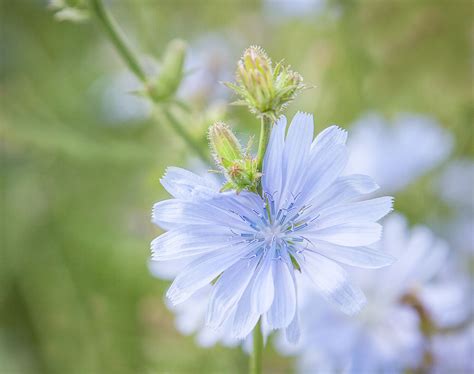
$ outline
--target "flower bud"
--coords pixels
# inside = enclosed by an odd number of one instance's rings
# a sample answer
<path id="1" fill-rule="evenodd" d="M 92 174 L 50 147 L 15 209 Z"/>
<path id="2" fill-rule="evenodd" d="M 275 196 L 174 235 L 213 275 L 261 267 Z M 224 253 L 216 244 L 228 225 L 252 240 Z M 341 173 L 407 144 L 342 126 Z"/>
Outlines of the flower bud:
<path id="1" fill-rule="evenodd" d="M 211 148 L 213 152 L 215 161 L 220 170 L 225 176 L 227 181 L 221 190 L 235 190 L 239 192 L 243 190 L 256 190 L 260 174 L 257 169 L 257 165 L 256 160 L 252 158 L 249 154 L 242 152 L 242 147 L 230 128 L 223 123 L 217 123 L 209 128 L 209 139 Z"/>
<path id="2" fill-rule="evenodd" d="M 231 167 L 232 163 L 243 158 L 240 144 L 231 130 L 226 124 L 218 122 L 209 128 L 209 139 L 216 163 L 224 168 Z"/>
<path id="3" fill-rule="evenodd" d="M 181 82 L 184 75 L 184 62 L 186 54 L 187 45 L 184 41 L 177 39 L 170 41 L 167 47 L 163 57 L 158 76 L 153 83 L 152 81 L 149 88 L 151 94 L 156 101 L 164 101 L 173 97 L 175 94 Z"/>
<path id="4" fill-rule="evenodd" d="M 236 74 L 236 78 L 237 84 L 226 83 L 227 86 L 232 89 L 239 95 L 241 99 L 237 104 L 247 105 L 252 113 L 256 114 L 259 117 L 267 116 L 275 120 L 289 102 L 292 101 L 299 91 L 305 88 L 302 77 L 298 73 L 294 72 L 280 62 L 273 68 L 271 61 L 264 51 L 260 47 L 252 46 L 245 51 L 243 56 L 238 63 Z"/>

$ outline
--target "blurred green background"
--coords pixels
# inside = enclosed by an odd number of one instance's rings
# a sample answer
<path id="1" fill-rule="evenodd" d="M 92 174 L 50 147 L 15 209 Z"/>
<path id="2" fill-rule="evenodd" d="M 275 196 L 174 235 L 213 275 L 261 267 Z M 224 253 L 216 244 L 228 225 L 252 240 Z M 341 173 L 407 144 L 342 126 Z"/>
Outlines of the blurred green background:
<path id="1" fill-rule="evenodd" d="M 158 180 L 167 165 L 187 167 L 194 162 L 190 151 L 167 125 L 141 104 L 142 115 L 129 115 L 120 110 L 130 100 L 138 100 L 112 80 L 126 69 L 93 18 L 85 23 L 58 22 L 44 0 L 1 0 L 0 114 L 2 182 L 0 282 L 0 373 L 75 373 L 246 372 L 247 360 L 241 349 L 198 349 L 192 337 L 181 336 L 174 328 L 173 315 L 166 308 L 162 298 L 168 283 L 152 278 L 148 272 L 149 242 L 160 233 L 150 222 L 151 205 L 167 195 Z M 195 67 L 211 71 L 205 82 L 190 74 L 183 83 L 192 112 L 179 117 L 196 138 L 204 139 L 206 128 L 216 117 L 227 120 L 243 136 L 257 133 L 257 121 L 242 108 L 221 106 L 215 98 L 231 102 L 231 94 L 217 82 L 230 76 L 243 49 L 252 44 L 262 45 L 275 60 L 284 59 L 315 88 L 304 93 L 289 107 L 288 114 L 303 110 L 315 113 L 317 131 L 334 122 L 345 127 L 370 109 L 390 116 L 402 111 L 432 115 L 454 134 L 456 145 L 453 157 L 472 155 L 472 85 L 473 2 L 469 0 L 269 1 L 206 0 L 194 1 L 116 1 L 105 2 L 126 33 L 135 51 L 159 59 L 168 41 L 178 37 L 188 41 Z M 429 181 L 422 179 L 397 198 L 397 207 L 416 222 L 444 212 L 446 207 L 429 199 Z M 278 357 L 268 346 L 263 366 L 270 372 L 291 372 L 292 361 Z M 109 102 L 116 93 L 119 102 Z"/>

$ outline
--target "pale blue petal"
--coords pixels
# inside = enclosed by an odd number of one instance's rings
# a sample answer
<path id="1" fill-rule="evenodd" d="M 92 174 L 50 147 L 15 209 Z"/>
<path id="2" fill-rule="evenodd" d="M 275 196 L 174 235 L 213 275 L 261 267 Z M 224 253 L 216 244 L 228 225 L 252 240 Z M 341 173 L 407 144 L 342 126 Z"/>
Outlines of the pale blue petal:
<path id="1" fill-rule="evenodd" d="M 298 310 L 297 310 L 290 325 L 285 329 L 285 334 L 286 340 L 291 344 L 295 344 L 299 341 L 301 334 L 299 317 L 299 313 Z"/>
<path id="2" fill-rule="evenodd" d="M 326 242 L 320 241 L 314 241 L 312 244 L 311 250 L 331 259 L 347 265 L 363 268 L 374 269 L 388 266 L 394 263 L 397 260 L 392 256 L 382 251 L 364 247 L 353 247 L 341 246 Z"/>
<path id="3" fill-rule="evenodd" d="M 317 205 L 321 208 L 343 204 L 379 190 L 379 187 L 371 177 L 364 175 L 354 174 L 352 175 L 338 177 L 333 184 L 323 191 L 317 198 L 313 200 L 313 204 L 317 203 Z"/>
<path id="4" fill-rule="evenodd" d="M 352 284 L 345 270 L 335 262 L 315 253 L 306 251 L 303 262 L 299 261 L 303 272 L 310 279 L 315 287 L 322 296 L 337 307 L 343 312 L 347 314 L 352 315 L 360 311 L 366 300 L 364 295 L 360 289 Z"/>
<path id="5" fill-rule="evenodd" d="M 283 202 L 291 196 L 291 194 L 295 195 L 300 192 L 301 187 L 306 179 L 306 172 L 309 153 L 313 137 L 314 126 L 312 115 L 304 113 L 298 112 L 294 117 L 288 129 L 283 152 L 283 162 L 282 167 L 284 175 L 280 199 L 280 203 Z"/>
<path id="6" fill-rule="evenodd" d="M 176 199 L 165 200 L 155 204 L 153 208 L 152 218 L 152 222 L 162 227 L 172 228 L 173 224 L 178 225 L 208 224 L 231 227 L 234 229 L 244 230 L 248 230 L 249 226 L 240 219 L 238 215 L 222 209 L 210 203 L 202 202 L 185 201 Z"/>
<path id="7" fill-rule="evenodd" d="M 318 219 L 315 223 L 318 228 L 324 228 L 342 224 L 353 223 L 373 222 L 378 220 L 388 214 L 392 209 L 393 201 L 393 197 L 383 197 L 379 198 L 357 202 L 325 208 L 320 211 Z"/>
<path id="8" fill-rule="evenodd" d="M 179 199 L 188 200 L 199 197 L 204 198 L 212 196 L 218 193 L 220 187 L 216 182 L 211 179 L 201 177 L 187 170 L 176 167 L 168 167 L 164 175 L 160 181 L 164 188 L 174 197 Z"/>
<path id="9" fill-rule="evenodd" d="M 267 314 L 269 326 L 274 329 L 283 328 L 287 327 L 292 322 L 296 309 L 296 286 L 294 280 L 287 263 L 282 260 L 273 260 L 273 276 L 275 289 L 275 293 L 272 305 Z"/>
<path id="10" fill-rule="evenodd" d="M 256 245 L 249 246 L 246 242 L 229 248 L 224 248 L 220 250 L 200 256 L 183 269 L 173 282 L 166 295 L 174 305 L 180 303 L 187 299 L 195 292 L 212 281 L 224 271 L 243 258 L 251 251 L 255 249 Z"/>
<path id="11" fill-rule="evenodd" d="M 255 278 L 255 282 L 253 286 L 251 300 L 252 304 L 255 305 L 256 311 L 260 314 L 266 313 L 271 306 L 274 298 L 274 283 L 272 269 L 272 261 L 274 254 L 274 248 L 272 248 L 267 250 L 267 252 L 262 259 Z"/>
<path id="12" fill-rule="evenodd" d="M 310 206 L 307 210 L 308 215 L 314 216 L 322 209 L 328 207 L 341 205 L 352 201 L 358 199 L 363 196 L 374 192 L 379 188 L 372 178 L 364 175 L 358 175 L 354 174 L 354 175 L 338 177 L 331 185 L 318 195 L 313 197 L 311 200 Z"/>
<path id="13" fill-rule="evenodd" d="M 254 277 L 249 284 L 246 289 L 241 298 L 238 302 L 233 322 L 233 326 L 232 333 L 236 338 L 241 339 L 245 338 L 253 329 L 257 323 L 260 316 L 255 307 L 252 303 L 252 291 L 254 286 L 256 282 Z"/>
<path id="14" fill-rule="evenodd" d="M 338 245 L 354 247 L 370 245 L 376 242 L 381 238 L 382 226 L 377 223 L 350 223 L 319 229 L 316 227 L 310 227 L 307 231 L 301 230 L 310 241 L 326 241 Z"/>
<path id="15" fill-rule="evenodd" d="M 320 152 L 320 149 L 324 149 L 325 147 L 335 145 L 345 145 L 347 138 L 347 131 L 346 131 L 335 125 L 332 125 L 319 133 L 315 139 L 313 143 L 311 148 L 311 152 Z"/>
<path id="16" fill-rule="evenodd" d="M 319 152 L 315 152 L 316 157 L 310 159 L 307 170 L 305 171 L 306 177 L 307 175 L 306 182 L 301 191 L 301 200 L 307 202 L 312 203 L 313 199 L 317 199 L 317 196 L 327 188 L 340 176 L 346 165 L 348 157 L 346 148 L 341 145 L 338 144 L 334 145 L 329 145 Z"/>
<path id="17" fill-rule="evenodd" d="M 241 241 L 239 237 L 234 236 L 228 228 L 206 225 L 187 225 L 178 227 L 163 234 L 152 241 L 151 246 L 153 260 L 172 260 L 194 255 L 207 253 L 218 249 L 227 248 Z"/>
<path id="18" fill-rule="evenodd" d="M 210 327 L 215 328 L 219 327 L 229 316 L 242 296 L 253 275 L 258 262 L 258 257 L 241 260 L 225 271 L 217 281 L 211 294 L 209 304 L 207 316 L 207 323 Z"/>
<path id="19" fill-rule="evenodd" d="M 264 191 L 272 194 L 276 191 L 280 191 L 282 184 L 282 160 L 285 137 L 285 133 L 287 122 L 286 117 L 281 116 L 277 122 L 273 126 L 269 142 L 266 151 L 263 164 L 263 169 L 262 184 Z"/>
<path id="20" fill-rule="evenodd" d="M 251 192 L 243 191 L 238 194 L 232 191 L 233 192 L 219 194 L 219 195 L 211 200 L 206 201 L 207 203 L 229 212 L 234 212 L 235 217 L 239 217 L 235 213 L 249 217 L 259 218 L 255 215 L 255 210 L 260 211 L 264 204 L 262 198 L 258 194 Z"/>
<path id="21" fill-rule="evenodd" d="M 274 251 L 271 249 L 266 252 L 260 261 L 255 272 L 255 275 L 249 284 L 238 304 L 234 319 L 233 332 L 236 337 L 242 339 L 246 337 L 252 330 L 256 324 L 260 316 L 268 310 L 272 303 L 274 295 L 274 288 L 271 265 Z"/>

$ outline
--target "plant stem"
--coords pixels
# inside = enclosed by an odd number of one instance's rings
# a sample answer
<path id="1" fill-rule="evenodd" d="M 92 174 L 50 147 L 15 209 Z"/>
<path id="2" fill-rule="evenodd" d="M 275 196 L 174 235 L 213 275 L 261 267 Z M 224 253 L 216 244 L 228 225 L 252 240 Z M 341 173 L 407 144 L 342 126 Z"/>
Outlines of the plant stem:
<path id="1" fill-rule="evenodd" d="M 147 83 L 147 77 L 139 62 L 132 51 L 128 46 L 123 37 L 117 24 L 111 16 L 106 10 L 101 0 L 91 0 L 92 8 L 104 30 L 107 34 L 110 40 L 122 58 L 126 63 L 130 69 L 143 83 Z"/>
<path id="2" fill-rule="evenodd" d="M 266 150 L 269 140 L 271 127 L 273 120 L 271 117 L 263 116 L 261 118 L 259 143 L 257 155 L 256 160 L 257 158 L 257 170 L 262 173 L 263 162 Z M 261 183 L 259 183 L 258 191 L 261 193 L 262 189 Z"/>
<path id="3" fill-rule="evenodd" d="M 90 0 L 93 12 L 95 13 L 99 22 L 117 51 L 129 68 L 142 83 L 146 86 L 148 85 L 148 79 L 146 74 L 140 64 L 138 59 L 125 41 L 123 34 L 120 30 L 118 25 L 110 14 L 106 10 L 101 0 Z M 174 130 L 200 158 L 206 163 L 210 160 L 198 141 L 194 139 L 168 109 L 162 106 L 162 110 L 169 124 Z M 147 96 L 157 105 L 161 104 L 151 95 Z"/>
<path id="4" fill-rule="evenodd" d="M 261 320 L 260 318 L 253 331 L 253 350 L 250 359 L 250 366 L 249 370 L 250 374 L 262 374 L 262 364 L 263 342 L 263 337 L 261 329 Z"/>

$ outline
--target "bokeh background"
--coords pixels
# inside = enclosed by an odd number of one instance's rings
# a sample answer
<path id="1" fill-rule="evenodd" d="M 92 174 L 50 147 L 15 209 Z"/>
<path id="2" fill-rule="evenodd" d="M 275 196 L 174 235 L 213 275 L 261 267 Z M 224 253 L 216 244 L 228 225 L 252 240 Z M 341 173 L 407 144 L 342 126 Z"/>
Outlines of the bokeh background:
<path id="1" fill-rule="evenodd" d="M 218 346 L 211 349 L 198 348 L 192 336 L 183 336 L 175 330 L 173 316 L 162 300 L 168 283 L 152 277 L 148 271 L 149 243 L 160 231 L 150 223 L 151 204 L 167 196 L 158 180 L 168 165 L 187 167 L 196 163 L 193 154 L 149 103 L 129 93 L 139 87 L 93 19 L 77 23 L 59 20 L 46 1 L 24 0 L 1 0 L 0 114 L 2 186 L 0 273 L 0 373 L 68 373 L 245 372 L 248 360 L 242 350 Z M 121 25 L 135 51 L 141 55 L 145 64 L 160 59 L 169 40 L 180 37 L 188 42 L 187 75 L 178 94 L 192 110 L 176 114 L 191 133 L 205 145 L 206 128 L 216 119 L 226 119 L 243 139 L 257 133 L 258 123 L 244 108 L 226 105 L 235 98 L 219 81 L 231 80 L 235 65 L 244 48 L 254 43 L 263 46 L 274 60 L 284 59 L 314 87 L 300 95 L 287 111 L 290 116 L 298 109 L 314 113 L 317 131 L 334 122 L 350 130 L 351 124 L 367 112 L 376 112 L 389 119 L 401 112 L 425 114 L 439 122 L 455 139 L 450 159 L 472 159 L 473 153 L 473 3 L 469 0 L 424 0 L 352 1 L 309 0 L 305 1 L 170 0 L 118 1 L 105 2 Z M 413 221 L 435 224 L 454 215 L 452 207 L 441 199 L 433 187 L 448 159 L 396 195 L 396 208 Z M 280 357 L 267 346 L 264 365 L 268 372 L 292 372 L 292 359 Z M 472 189 L 467 189 L 466 204 L 473 200 Z"/>

